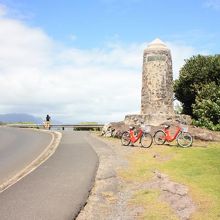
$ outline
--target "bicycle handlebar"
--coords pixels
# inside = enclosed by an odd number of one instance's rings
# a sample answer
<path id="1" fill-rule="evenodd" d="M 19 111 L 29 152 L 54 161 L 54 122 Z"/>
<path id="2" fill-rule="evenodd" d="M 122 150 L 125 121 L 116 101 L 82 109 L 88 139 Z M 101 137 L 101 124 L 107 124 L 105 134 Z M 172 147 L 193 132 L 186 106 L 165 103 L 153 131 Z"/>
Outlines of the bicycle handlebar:
<path id="1" fill-rule="evenodd" d="M 178 120 L 174 120 L 180 124 L 184 125 L 188 125 L 187 124 L 185 121 L 181 121 L 177 119 Z"/>

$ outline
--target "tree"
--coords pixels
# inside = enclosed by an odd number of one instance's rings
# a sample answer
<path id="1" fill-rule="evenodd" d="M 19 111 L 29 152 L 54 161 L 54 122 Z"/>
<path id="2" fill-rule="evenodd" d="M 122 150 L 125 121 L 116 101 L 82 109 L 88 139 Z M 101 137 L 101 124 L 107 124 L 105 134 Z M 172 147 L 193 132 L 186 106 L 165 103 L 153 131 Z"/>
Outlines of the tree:
<path id="1" fill-rule="evenodd" d="M 182 104 L 183 109 L 183 113 L 190 115 L 194 117 L 197 117 L 193 109 L 193 105 L 195 104 L 197 95 L 201 91 L 204 86 L 210 83 L 215 83 L 216 87 L 220 85 L 220 55 L 211 56 L 207 56 L 197 55 L 199 56 L 194 56 L 187 60 L 186 60 L 184 65 L 180 71 L 180 75 L 179 79 L 174 82 L 174 90 L 176 99 L 180 101 Z"/>
<path id="2" fill-rule="evenodd" d="M 196 118 L 195 122 L 194 123 L 199 126 L 203 126 L 208 128 L 212 130 L 220 130 L 220 88 L 213 81 L 212 83 L 204 85 L 204 86 L 201 91 L 199 91 L 195 101 L 195 104 L 193 104 L 193 113 Z"/>
<path id="3" fill-rule="evenodd" d="M 180 75 L 179 79 L 174 82 L 174 88 L 175 96 L 182 104 L 183 109 L 182 113 L 187 114 L 192 116 L 195 125 L 206 127 L 212 130 L 220 130 L 220 55 L 210 56 L 205 56 L 197 55 L 199 56 L 194 56 L 187 60 L 186 60 L 185 64 L 180 71 Z"/>

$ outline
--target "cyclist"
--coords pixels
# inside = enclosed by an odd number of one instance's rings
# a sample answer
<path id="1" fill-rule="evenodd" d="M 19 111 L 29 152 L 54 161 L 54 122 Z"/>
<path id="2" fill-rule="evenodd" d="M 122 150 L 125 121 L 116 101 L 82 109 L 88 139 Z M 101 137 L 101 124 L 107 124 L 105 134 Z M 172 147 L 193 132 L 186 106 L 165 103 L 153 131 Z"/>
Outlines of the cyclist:
<path id="1" fill-rule="evenodd" d="M 50 130 L 50 121 L 51 117 L 47 114 L 46 119 L 45 127 Z"/>

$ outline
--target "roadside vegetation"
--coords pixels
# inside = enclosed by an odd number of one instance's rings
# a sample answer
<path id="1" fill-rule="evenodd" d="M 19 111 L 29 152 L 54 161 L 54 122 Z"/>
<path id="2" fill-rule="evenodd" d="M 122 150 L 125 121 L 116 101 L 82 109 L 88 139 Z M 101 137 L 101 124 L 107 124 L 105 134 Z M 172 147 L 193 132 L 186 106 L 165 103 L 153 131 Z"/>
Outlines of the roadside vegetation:
<path id="1" fill-rule="evenodd" d="M 27 124 L 36 125 L 36 123 L 32 122 L 14 122 L 12 123 L 7 123 L 10 124 L 22 124 L 26 125 Z"/>
<path id="2" fill-rule="evenodd" d="M 192 116 L 194 125 L 207 128 L 213 130 L 220 131 L 220 55 L 206 56 L 198 55 L 186 60 L 184 66 L 180 69 L 179 79 L 175 80 L 174 86 L 174 90 L 176 99 L 182 103 L 182 109 L 181 113 L 186 114 Z"/>
<path id="3" fill-rule="evenodd" d="M 74 128 L 75 131 L 97 131 L 100 129 L 96 128 L 88 128 L 90 127 L 86 128 L 82 128 L 81 127 L 77 128 Z M 80 122 L 79 125 L 98 125 L 98 123 L 96 122 Z"/>
<path id="4" fill-rule="evenodd" d="M 78 124 L 82 125 L 86 125 L 84 124 L 89 125 L 97 125 L 99 123 L 95 122 L 81 122 Z"/>
<path id="5" fill-rule="evenodd" d="M 197 147 L 185 149 L 174 146 L 157 146 L 155 145 L 149 149 L 134 148 L 134 150 L 128 159 L 130 164 L 128 170 L 121 170 L 120 174 L 123 179 L 128 182 L 132 182 L 142 184 L 149 181 L 154 175 L 154 171 L 157 170 L 168 175 L 171 180 L 186 185 L 189 189 L 189 194 L 195 203 L 196 205 L 196 211 L 191 218 L 196 220 L 207 219 L 213 220 L 220 219 L 220 162 L 219 158 L 220 152 L 220 143 L 205 143 L 205 147 L 203 142 L 197 142 Z M 135 194 L 130 202 L 134 205 L 141 205 L 145 211 L 141 219 L 178 219 L 166 203 L 160 199 L 160 192 L 153 190 L 141 190 Z"/>

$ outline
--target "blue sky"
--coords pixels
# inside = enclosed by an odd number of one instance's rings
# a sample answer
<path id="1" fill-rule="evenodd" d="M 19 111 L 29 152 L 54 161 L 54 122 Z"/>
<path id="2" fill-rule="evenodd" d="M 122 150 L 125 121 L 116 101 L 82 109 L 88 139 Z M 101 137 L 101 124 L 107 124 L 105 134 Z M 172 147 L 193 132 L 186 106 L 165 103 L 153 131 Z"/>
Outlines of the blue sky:
<path id="1" fill-rule="evenodd" d="M 103 122 L 119 120 L 123 120 L 124 115 L 130 113 L 138 113 L 140 109 L 141 73 L 143 51 L 147 44 L 156 38 L 160 38 L 170 47 L 173 59 L 174 78 L 178 77 L 179 70 L 184 63 L 184 59 L 197 54 L 219 54 L 220 46 L 219 42 L 220 36 L 220 0 L 167 1 L 157 0 L 96 0 L 92 1 L 86 0 L 76 1 L 36 0 L 0 0 L 0 82 L 4 86 L 0 89 L 6 89 L 10 82 L 13 86 L 12 91 L 1 97 L 2 103 L 0 107 L 0 113 L 17 112 L 25 112 L 40 116 L 50 113 L 58 120 L 66 122 L 89 121 L 98 121 Z"/>
<path id="2" fill-rule="evenodd" d="M 125 43 L 150 41 L 158 36 L 164 40 L 181 41 L 185 43 L 203 49 L 208 45 L 214 54 L 219 52 L 219 45 L 217 41 L 220 37 L 220 4 L 220 0 L 206 0 L 180 1 L 170 0 L 166 1 L 158 0 L 97 0 L 93 1 L 89 0 L 76 1 L 70 0 L 56 1 L 58 0 L 9 0 L 0 2 L 9 6 L 12 14 L 17 15 L 21 15 L 29 25 L 42 28 L 51 37 L 65 44 L 72 45 L 82 48 L 89 48 L 100 47 L 107 41 L 117 40 Z"/>

